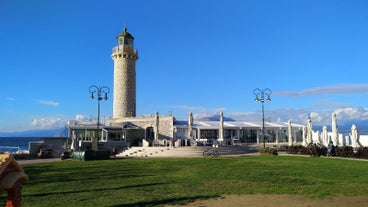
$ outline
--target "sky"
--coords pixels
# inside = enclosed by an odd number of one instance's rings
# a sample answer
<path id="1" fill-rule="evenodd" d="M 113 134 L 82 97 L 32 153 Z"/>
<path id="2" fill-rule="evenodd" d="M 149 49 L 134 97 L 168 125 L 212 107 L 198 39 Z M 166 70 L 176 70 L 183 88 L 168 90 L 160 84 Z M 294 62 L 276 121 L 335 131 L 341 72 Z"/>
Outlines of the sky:
<path id="1" fill-rule="evenodd" d="M 340 124 L 350 121 L 368 120 L 368 84 L 367 80 L 368 58 L 368 2 L 364 0 L 174 0 L 15 0 L 0 0 L 0 66 L 1 70 L 0 117 L 0 132 L 6 132 L 63 127 L 70 120 L 97 120 L 97 99 L 91 100 L 88 89 L 90 85 L 107 86 L 111 88 L 108 101 L 101 101 L 101 121 L 105 124 L 112 115 L 113 63 L 111 56 L 112 48 L 117 45 L 116 36 L 122 32 L 125 25 L 134 38 L 134 44 L 140 55 L 136 63 L 137 79 L 137 115 L 153 115 L 156 111 L 162 116 L 172 114 L 179 120 L 186 120 L 189 112 L 193 112 L 195 119 L 223 112 L 225 117 L 241 120 L 261 122 L 262 104 L 255 101 L 254 88 L 271 89 L 271 102 L 264 102 L 266 122 L 290 121 L 305 125 L 309 116 L 314 124 L 330 125 L 332 112 L 336 113 Z"/>

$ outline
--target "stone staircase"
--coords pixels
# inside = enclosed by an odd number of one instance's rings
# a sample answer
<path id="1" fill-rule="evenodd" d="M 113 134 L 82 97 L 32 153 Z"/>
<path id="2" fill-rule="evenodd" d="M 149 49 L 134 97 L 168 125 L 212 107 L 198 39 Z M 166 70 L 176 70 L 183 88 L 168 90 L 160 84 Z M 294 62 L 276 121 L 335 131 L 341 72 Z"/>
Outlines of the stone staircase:
<path id="1" fill-rule="evenodd" d="M 132 147 L 115 156 L 119 158 L 140 157 L 196 157 L 203 157 L 203 151 L 213 148 L 209 146 L 197 146 L 195 147 L 176 147 L 178 148 L 170 147 Z M 249 149 L 245 146 L 223 146 L 218 148 L 220 156 L 240 156 L 255 152 L 251 148 Z"/>

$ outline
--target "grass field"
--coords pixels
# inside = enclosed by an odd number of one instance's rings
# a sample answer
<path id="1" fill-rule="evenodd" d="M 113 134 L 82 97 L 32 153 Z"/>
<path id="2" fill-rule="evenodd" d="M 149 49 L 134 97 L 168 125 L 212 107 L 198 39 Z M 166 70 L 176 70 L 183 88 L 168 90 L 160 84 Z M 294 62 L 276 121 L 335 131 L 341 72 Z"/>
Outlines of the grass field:
<path id="1" fill-rule="evenodd" d="M 301 195 L 311 198 L 321 198 L 341 196 L 368 195 L 368 162 L 338 159 L 301 157 L 295 156 L 250 156 L 246 157 L 220 158 L 216 159 L 192 158 L 135 159 L 126 159 L 98 161 L 68 161 L 43 164 L 24 165 L 23 167 L 30 179 L 29 183 L 25 184 L 23 188 L 23 206 L 35 207 L 40 206 L 50 207 L 65 206 L 108 206 L 112 207 L 125 206 L 162 206 L 166 204 L 184 204 L 197 199 L 206 199 L 226 194 L 282 194 Z M 2 194 L 2 200 L 6 199 Z"/>

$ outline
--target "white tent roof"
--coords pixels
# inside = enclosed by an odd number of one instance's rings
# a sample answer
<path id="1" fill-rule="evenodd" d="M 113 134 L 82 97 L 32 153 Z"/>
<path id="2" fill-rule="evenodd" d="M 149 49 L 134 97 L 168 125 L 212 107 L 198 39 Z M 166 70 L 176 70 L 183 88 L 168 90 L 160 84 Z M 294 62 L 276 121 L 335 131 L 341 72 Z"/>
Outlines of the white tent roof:
<path id="1" fill-rule="evenodd" d="M 224 128 L 227 129 L 261 129 L 262 127 L 262 123 L 255 123 L 244 121 L 224 121 Z M 193 128 L 206 129 L 219 129 L 220 127 L 220 121 L 194 121 L 193 126 Z M 287 129 L 288 127 L 288 123 L 286 122 L 275 123 L 273 122 L 265 122 L 265 128 L 269 128 L 278 129 L 283 128 Z M 187 126 L 187 123 L 181 122 L 179 124 L 179 122 L 174 125 L 177 127 L 183 127 Z M 295 124 L 292 123 L 292 127 L 299 128 L 301 128 L 305 125 Z"/>

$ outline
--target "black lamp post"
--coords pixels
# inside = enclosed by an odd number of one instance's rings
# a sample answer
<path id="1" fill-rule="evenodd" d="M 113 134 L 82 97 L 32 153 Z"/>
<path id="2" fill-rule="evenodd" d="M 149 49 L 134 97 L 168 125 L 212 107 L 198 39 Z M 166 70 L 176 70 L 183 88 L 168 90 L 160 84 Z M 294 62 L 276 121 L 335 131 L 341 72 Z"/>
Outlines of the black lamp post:
<path id="1" fill-rule="evenodd" d="M 263 144 L 263 148 L 265 148 L 265 128 L 264 111 L 264 103 L 265 99 L 267 102 L 271 101 L 270 94 L 271 96 L 272 92 L 269 88 L 261 89 L 257 88 L 253 90 L 253 92 L 255 96 L 255 101 L 263 103 L 262 104 L 262 130 Z M 266 95 L 266 99 L 265 98 Z"/>
<path id="2" fill-rule="evenodd" d="M 93 142 L 97 142 L 95 144 L 95 148 L 97 148 L 93 150 L 98 150 L 98 141 L 99 137 L 100 115 L 100 101 L 103 100 L 107 100 L 108 98 L 107 94 L 110 92 L 110 88 L 106 86 L 100 86 L 92 85 L 89 87 L 90 97 L 92 99 L 94 99 L 95 98 L 94 93 L 98 92 L 97 93 L 98 109 L 97 127 L 97 129 L 96 140 L 93 140 Z M 92 145 L 93 147 L 93 144 Z"/>

